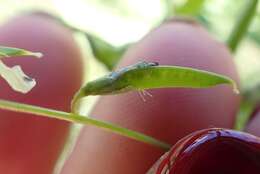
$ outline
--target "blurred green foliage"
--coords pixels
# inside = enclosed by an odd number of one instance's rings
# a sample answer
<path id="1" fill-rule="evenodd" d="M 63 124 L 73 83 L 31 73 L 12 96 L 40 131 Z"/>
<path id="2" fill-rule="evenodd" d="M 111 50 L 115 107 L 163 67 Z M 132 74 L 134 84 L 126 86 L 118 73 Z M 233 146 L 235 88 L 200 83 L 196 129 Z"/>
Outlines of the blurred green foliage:
<path id="1" fill-rule="evenodd" d="M 179 7 L 176 7 L 175 9 L 175 13 L 179 15 L 188 15 L 193 16 L 198 15 L 198 14 L 202 8 L 204 4 L 205 0 L 187 0 L 187 2 L 183 5 Z"/>
<path id="2" fill-rule="evenodd" d="M 117 64 L 128 47 L 128 45 L 123 46 L 119 47 L 115 47 L 101 39 L 97 37 L 86 33 L 86 36 L 89 42 L 92 49 L 93 55 L 101 62 L 106 65 L 106 66 L 109 70 L 113 70 L 114 68 Z"/>

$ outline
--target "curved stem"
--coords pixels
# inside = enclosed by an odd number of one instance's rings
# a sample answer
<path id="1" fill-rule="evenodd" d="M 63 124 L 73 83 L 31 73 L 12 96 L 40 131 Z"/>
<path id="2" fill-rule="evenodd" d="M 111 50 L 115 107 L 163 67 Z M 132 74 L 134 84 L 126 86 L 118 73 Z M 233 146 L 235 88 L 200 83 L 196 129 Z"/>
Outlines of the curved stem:
<path id="1" fill-rule="evenodd" d="M 71 99 L 71 112 L 77 114 L 79 113 L 80 105 L 80 100 L 83 96 L 81 88 L 74 94 L 72 101 Z"/>
<path id="2" fill-rule="evenodd" d="M 238 45 L 246 33 L 249 26 L 254 16 L 257 6 L 258 0 L 246 0 L 246 4 L 245 4 L 240 16 L 235 24 L 227 41 L 227 45 L 233 53 L 234 52 L 235 52 Z"/>
<path id="3" fill-rule="evenodd" d="M 69 113 L 61 111 L 50 109 L 45 108 L 31 105 L 8 101 L 0 99 L 0 109 L 2 109 L 12 111 L 20 112 L 38 115 L 39 116 L 43 116 L 67 121 L 75 123 L 86 124 L 87 124 L 101 128 L 120 135 L 142 142 L 159 147 L 165 150 L 169 150 L 171 146 L 168 144 L 146 135 L 142 134 L 138 132 L 127 129 L 110 123 L 91 118 L 82 116 L 77 114 Z"/>

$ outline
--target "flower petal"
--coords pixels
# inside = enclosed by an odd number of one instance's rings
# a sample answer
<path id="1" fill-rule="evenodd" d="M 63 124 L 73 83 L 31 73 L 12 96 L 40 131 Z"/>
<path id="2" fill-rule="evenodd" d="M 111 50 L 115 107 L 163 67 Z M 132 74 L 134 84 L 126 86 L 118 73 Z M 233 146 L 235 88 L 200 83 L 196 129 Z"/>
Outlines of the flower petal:
<path id="1" fill-rule="evenodd" d="M 28 92 L 36 85 L 36 81 L 33 79 L 29 77 L 22 71 L 21 67 L 16 65 L 16 66 L 10 68 L 5 65 L 1 60 L 0 62 L 0 75 L 6 80 L 13 90 L 23 93 L 27 93 Z"/>

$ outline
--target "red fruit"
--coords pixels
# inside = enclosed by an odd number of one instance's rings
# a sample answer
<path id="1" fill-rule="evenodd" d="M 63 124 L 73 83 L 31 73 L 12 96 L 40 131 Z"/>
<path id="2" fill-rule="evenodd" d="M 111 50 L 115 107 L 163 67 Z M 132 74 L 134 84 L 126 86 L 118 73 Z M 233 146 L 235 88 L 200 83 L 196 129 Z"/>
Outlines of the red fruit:
<path id="1" fill-rule="evenodd" d="M 1 79 L 0 84 L 0 98 L 61 110 L 66 111 L 70 111 L 70 101 L 73 95 L 80 87 L 82 80 L 83 71 L 82 62 L 80 51 L 72 36 L 71 32 L 55 21 L 40 15 L 31 15 L 21 15 L 9 21 L 0 28 L 0 45 L 17 47 L 27 49 L 33 51 L 41 51 L 44 55 L 43 59 L 27 58 L 9 58 L 3 60 L 10 66 L 16 65 L 21 65 L 25 73 L 36 79 L 37 83 L 36 87 L 27 94 L 21 94 L 14 91 L 9 87 L 5 81 Z M 70 128 L 70 124 L 66 122 L 53 119 L 39 117 L 31 115 L 0 110 L 0 173 L 11 174 L 51 174 L 66 141 Z"/>
<path id="2" fill-rule="evenodd" d="M 146 96 L 146 102 L 135 92 L 119 95 L 102 97 L 94 109 L 91 115 L 98 119 L 112 122 L 121 126 L 139 131 L 169 143 L 174 144 L 181 138 L 194 131 L 214 126 L 220 127 L 231 128 L 234 122 L 235 114 L 238 108 L 239 101 L 239 97 L 233 93 L 229 86 L 219 86 L 208 89 L 171 89 L 149 90 L 152 97 Z M 139 42 L 127 51 L 120 64 L 120 67 L 135 63 L 141 60 L 154 62 L 158 62 L 162 65 L 173 65 L 186 66 L 214 72 L 226 75 L 238 81 L 237 72 L 230 53 L 224 44 L 219 43 L 210 36 L 205 29 L 195 22 L 184 20 L 170 20 L 152 31 Z M 74 151 L 64 167 L 63 173 L 68 174 L 72 173 L 79 174 L 86 174 L 90 173 L 95 174 L 111 173 L 116 174 L 144 174 L 149 168 L 163 153 L 160 149 L 117 135 L 112 134 L 90 126 L 86 126 L 82 131 Z"/>
<path id="3" fill-rule="evenodd" d="M 260 138 L 256 137 L 252 135 L 237 131 L 225 129 L 212 128 L 195 132 L 180 140 L 171 150 L 161 157 L 161 158 L 150 170 L 147 174 L 216 174 L 259 174 L 260 172 Z"/>

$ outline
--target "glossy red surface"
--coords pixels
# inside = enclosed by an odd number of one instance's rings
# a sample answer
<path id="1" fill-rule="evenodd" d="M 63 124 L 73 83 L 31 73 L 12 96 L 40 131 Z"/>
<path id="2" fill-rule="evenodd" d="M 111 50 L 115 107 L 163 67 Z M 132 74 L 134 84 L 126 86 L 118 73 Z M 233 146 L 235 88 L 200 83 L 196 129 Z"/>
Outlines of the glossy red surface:
<path id="1" fill-rule="evenodd" d="M 188 136 L 184 138 L 178 143 L 166 154 L 159 160 L 153 168 L 153 171 L 148 172 L 148 174 L 218 174 L 260 174 L 260 139 L 252 135 L 232 130 L 224 129 L 213 128 L 195 132 Z"/>

